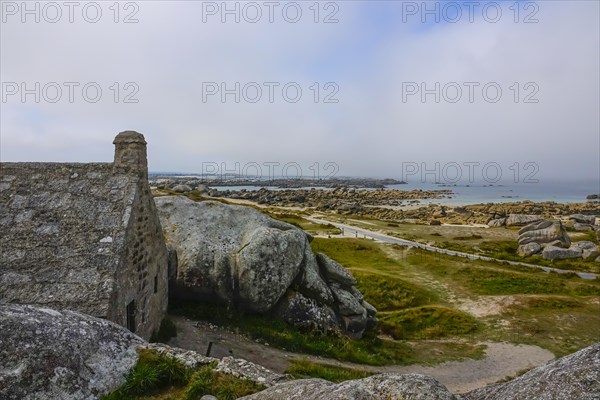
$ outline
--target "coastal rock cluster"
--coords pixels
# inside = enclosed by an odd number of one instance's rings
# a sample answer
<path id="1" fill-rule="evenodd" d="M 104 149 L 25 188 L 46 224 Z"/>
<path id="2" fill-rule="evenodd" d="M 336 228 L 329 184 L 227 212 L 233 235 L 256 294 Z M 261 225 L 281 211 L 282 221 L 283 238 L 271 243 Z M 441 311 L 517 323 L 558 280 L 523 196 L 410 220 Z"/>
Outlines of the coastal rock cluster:
<path id="1" fill-rule="evenodd" d="M 229 190 L 221 191 L 211 190 L 207 193 L 211 196 L 236 199 L 249 200 L 261 204 L 276 206 L 289 206 L 314 207 L 318 211 L 333 211 L 355 213 L 361 212 L 367 206 L 401 206 L 405 200 L 435 199 L 451 197 L 452 192 L 448 190 L 433 190 L 429 191 L 417 190 L 367 190 L 348 188 L 342 188 L 331 190 L 303 189 L 285 190 L 268 190 L 264 188 L 256 191 L 239 190 L 233 191 Z"/>
<path id="2" fill-rule="evenodd" d="M 520 256 L 527 257 L 541 252 L 544 259 L 551 260 L 581 258 L 588 260 L 594 260 L 600 256 L 600 250 L 596 244 L 590 241 L 580 241 L 572 243 L 570 238 L 566 230 L 561 221 L 555 220 L 543 220 L 528 224 L 519 230 L 519 235 L 518 240 L 519 246 L 517 252 Z M 593 221 L 591 217 L 588 221 Z"/>
<path id="3" fill-rule="evenodd" d="M 535 203 L 526 201 L 513 203 L 494 203 L 451 207 L 431 204 L 427 206 L 417 207 L 419 200 L 408 200 L 410 207 L 400 208 L 395 207 L 377 206 L 360 207 L 353 214 L 357 216 L 385 221 L 396 222 L 430 224 L 434 221 L 440 224 L 478 224 L 499 227 L 507 226 L 507 221 L 513 226 L 523 226 L 530 222 L 554 218 L 558 215 L 567 216 L 575 214 L 588 215 L 600 215 L 600 208 L 597 202 L 593 202 L 562 204 L 553 202 L 545 202 Z M 340 211 L 340 213 L 347 213 L 347 211 Z M 514 216 L 509 221 L 510 215 Z"/>
<path id="4" fill-rule="evenodd" d="M 340 331 L 354 338 L 360 338 L 366 330 L 376 325 L 375 309 L 367 303 L 356 287 L 356 281 L 348 271 L 336 262 L 323 254 L 314 255 L 309 242 L 312 238 L 302 230 L 283 222 L 275 220 L 253 208 L 211 201 L 195 202 L 183 196 L 168 196 L 155 198 L 159 216 L 171 254 L 171 297 L 213 302 L 256 313 L 268 314 L 282 319 L 298 327 L 322 331 Z"/>

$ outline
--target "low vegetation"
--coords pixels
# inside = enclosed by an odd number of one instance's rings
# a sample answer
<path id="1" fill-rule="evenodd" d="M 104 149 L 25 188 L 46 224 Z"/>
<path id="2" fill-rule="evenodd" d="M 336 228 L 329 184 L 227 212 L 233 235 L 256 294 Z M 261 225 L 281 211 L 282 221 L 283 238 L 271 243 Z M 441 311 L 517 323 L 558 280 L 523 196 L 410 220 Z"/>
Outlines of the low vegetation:
<path id="1" fill-rule="evenodd" d="M 308 360 L 296 360 L 291 362 L 290 366 L 285 372 L 298 379 L 309 378 L 318 378 L 337 383 L 348 380 L 361 379 L 373 375 L 373 373 L 361 370 L 347 368 L 321 363 L 315 363 Z"/>
<path id="2" fill-rule="evenodd" d="M 137 364 L 129 374 L 125 383 L 121 388 L 103 398 L 103 400 L 143 400 L 150 399 L 173 400 L 196 400 L 207 394 L 215 396 L 220 400 L 231 400 L 263 390 L 264 386 L 245 379 L 236 378 L 231 375 L 224 374 L 214 370 L 215 364 L 208 365 L 195 370 L 186 367 L 176 359 L 165 356 L 149 350 L 141 350 Z"/>
<path id="3" fill-rule="evenodd" d="M 223 327 L 238 331 L 253 339 L 287 351 L 314 355 L 368 365 L 404 364 L 425 363 L 430 364 L 472 356 L 479 358 L 482 354 L 482 349 L 478 346 L 464 344 L 438 343 L 435 352 L 415 351 L 415 347 L 410 343 L 383 339 L 377 336 L 376 332 L 372 332 L 359 340 L 352 340 L 345 336 L 332 334 L 325 335 L 312 332 L 302 332 L 281 321 L 262 315 L 251 314 L 229 309 L 223 306 L 189 302 L 171 302 L 170 307 L 171 313 L 198 320 L 204 320 Z"/>
<path id="4" fill-rule="evenodd" d="M 363 239 L 317 239 L 312 242 L 313 249 L 326 253 L 351 270 L 366 300 L 379 307 L 380 332 L 410 342 L 414 353 L 419 353 L 418 346 L 432 346 L 435 337 L 473 345 L 488 340 L 538 345 L 560 356 L 571 353 L 598 341 L 600 329 L 600 280 L 584 280 L 573 274 L 563 275 L 526 267 L 517 267 L 499 263 L 465 259 L 417 249 L 407 249 L 397 245 L 387 245 Z M 487 316 L 475 318 L 461 312 L 462 301 L 484 301 L 489 297 L 509 298 L 515 302 Z M 445 310 L 445 314 L 453 318 L 441 318 L 434 324 L 429 316 L 414 312 L 424 310 Z M 391 300 L 398 299 L 417 299 L 404 302 Z"/>
<path id="5" fill-rule="evenodd" d="M 469 314 L 445 307 L 433 306 L 423 306 L 393 312 L 382 316 L 380 324 L 381 331 L 397 340 L 422 339 L 435 339 L 470 334 L 476 331 L 478 326 L 477 320 Z"/>

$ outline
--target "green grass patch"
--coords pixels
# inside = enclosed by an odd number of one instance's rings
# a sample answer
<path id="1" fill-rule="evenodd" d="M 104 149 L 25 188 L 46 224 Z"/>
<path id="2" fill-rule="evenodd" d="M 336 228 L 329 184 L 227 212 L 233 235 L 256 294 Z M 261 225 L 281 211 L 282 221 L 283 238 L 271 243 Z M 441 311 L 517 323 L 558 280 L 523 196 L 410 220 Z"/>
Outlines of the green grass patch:
<path id="1" fill-rule="evenodd" d="M 391 265 L 395 265 L 398 263 L 384 254 L 380 249 L 378 244 L 372 241 L 363 239 L 339 238 L 326 239 L 324 238 L 316 238 L 310 243 L 315 253 L 320 252 L 324 253 L 346 267 L 350 269 L 367 267 L 370 269 L 385 269 Z"/>
<path id="2" fill-rule="evenodd" d="M 369 303 L 376 307 L 378 311 L 391 311 L 404 308 L 414 307 L 431 303 L 437 300 L 437 295 L 417 285 L 398 278 L 387 275 L 370 273 L 359 271 L 353 271 L 353 275 L 357 280 L 359 289 Z"/>
<path id="3" fill-rule="evenodd" d="M 477 260 L 470 260 L 439 254 L 433 254 L 422 250 L 412 249 L 407 257 L 408 262 L 417 265 L 431 273 L 438 279 L 449 282 L 454 285 L 458 285 L 472 294 L 483 295 L 541 294 L 556 295 L 594 296 L 600 295 L 600 280 L 593 280 L 587 281 L 571 275 L 562 275 L 554 273 L 546 273 L 540 269 L 536 269 L 527 267 L 509 266 Z"/>
<path id="4" fill-rule="evenodd" d="M 108 395 L 103 397 L 103 400 L 131 400 L 154 399 L 190 400 L 199 399 L 202 395 L 211 394 L 215 396 L 220 400 L 231 400 L 263 390 L 265 387 L 248 380 L 234 377 L 214 370 L 216 364 L 207 365 L 195 370 L 186 367 L 176 359 L 158 353 L 151 350 L 140 350 L 138 362 L 129 374 L 125 383 L 122 387 Z"/>
<path id="5" fill-rule="evenodd" d="M 240 379 L 230 375 L 214 371 L 212 367 L 206 366 L 193 373 L 185 390 L 185 394 L 181 399 L 186 400 L 200 399 L 203 395 L 212 395 L 216 397 L 220 400 L 232 400 L 264 390 L 265 387 L 249 380 Z"/>
<path id="6" fill-rule="evenodd" d="M 388 334 L 397 340 L 418 339 L 436 339 L 445 337 L 463 335 L 472 333 L 476 331 L 478 326 L 477 320 L 469 314 L 459 311 L 444 307 L 434 306 L 423 306 L 394 312 L 383 316 L 380 322 L 382 332 Z"/>
<path id="7" fill-rule="evenodd" d="M 349 380 L 365 378 L 374 374 L 370 372 L 366 371 L 341 367 L 325 364 L 312 362 L 308 360 L 295 360 L 285 372 L 298 379 L 311 378 L 320 378 L 337 383 Z"/>
<path id="8" fill-rule="evenodd" d="M 391 311 L 404 308 L 414 307 L 439 301 L 437 294 L 417 284 L 409 282 L 393 275 L 405 267 L 402 263 L 386 255 L 382 250 L 380 245 L 369 240 L 359 239 L 333 239 L 315 238 L 311 244 L 315 252 L 323 252 L 350 270 L 358 282 L 357 286 L 367 301 L 381 311 Z"/>

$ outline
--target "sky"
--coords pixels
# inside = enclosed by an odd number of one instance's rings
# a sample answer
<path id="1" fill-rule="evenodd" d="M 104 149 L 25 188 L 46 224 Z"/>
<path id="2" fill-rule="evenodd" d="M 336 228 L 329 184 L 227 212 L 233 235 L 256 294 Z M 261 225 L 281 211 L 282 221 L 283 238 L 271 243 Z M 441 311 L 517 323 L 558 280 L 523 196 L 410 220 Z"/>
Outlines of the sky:
<path id="1" fill-rule="evenodd" d="M 413 178 L 431 175 L 437 180 L 498 175 L 520 181 L 527 179 L 600 180 L 600 1 L 570 1 L 508 2 L 305 1 L 291 2 L 123 1 L 74 2 L 72 7 L 60 2 L 26 2 L 1 1 L 0 64 L 2 95 L 0 106 L 0 160 L 5 161 L 112 161 L 114 136 L 122 130 L 136 130 L 146 135 L 150 171 L 197 172 L 284 173 L 308 177 L 353 176 Z"/>

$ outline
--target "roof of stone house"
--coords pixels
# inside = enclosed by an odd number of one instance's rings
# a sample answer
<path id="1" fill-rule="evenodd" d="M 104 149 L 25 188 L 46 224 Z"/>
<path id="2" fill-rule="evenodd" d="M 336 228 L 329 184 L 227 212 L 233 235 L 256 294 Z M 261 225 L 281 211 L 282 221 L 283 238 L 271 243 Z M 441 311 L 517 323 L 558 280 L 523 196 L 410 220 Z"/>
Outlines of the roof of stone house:
<path id="1" fill-rule="evenodd" d="M 124 248 L 125 234 L 139 181 L 143 178 L 124 169 L 116 169 L 112 163 L 0 163 L 0 302 L 5 302 L 46 305 L 58 309 L 70 309 L 101 317 L 106 317 L 113 288 L 115 272 Z"/>

